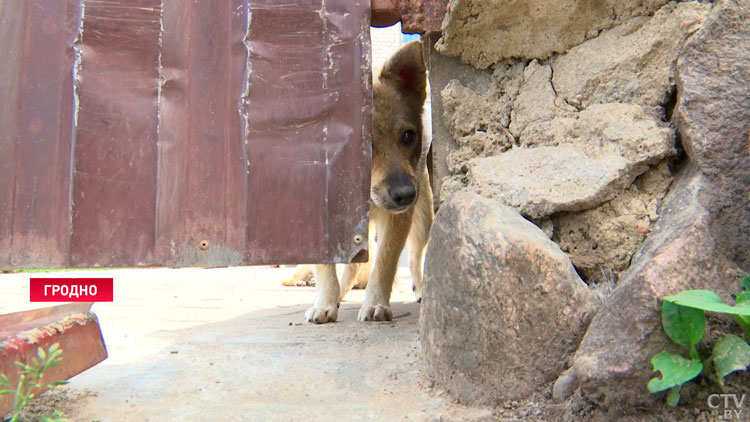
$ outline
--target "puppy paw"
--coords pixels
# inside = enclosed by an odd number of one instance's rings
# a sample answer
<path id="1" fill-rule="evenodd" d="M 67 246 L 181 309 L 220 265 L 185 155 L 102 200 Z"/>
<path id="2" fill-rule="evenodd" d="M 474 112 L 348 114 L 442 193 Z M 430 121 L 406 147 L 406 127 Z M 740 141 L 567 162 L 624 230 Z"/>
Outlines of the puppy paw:
<path id="1" fill-rule="evenodd" d="M 358 317 L 359 321 L 392 321 L 392 312 L 390 307 L 382 304 L 378 304 L 374 306 L 364 306 L 360 309 Z"/>
<path id="2" fill-rule="evenodd" d="M 299 265 L 293 275 L 287 280 L 282 281 L 282 285 L 287 286 L 314 286 L 316 285 L 313 272 L 313 267 L 310 265 Z"/>
<path id="3" fill-rule="evenodd" d="M 325 323 L 334 322 L 337 320 L 338 308 L 334 306 L 329 306 L 317 307 L 313 306 L 306 311 L 305 317 L 306 321 L 317 324 L 321 324 Z"/>
<path id="4" fill-rule="evenodd" d="M 290 279 L 282 281 L 282 286 L 295 286 L 299 287 L 306 286 L 310 286 L 315 287 L 316 283 L 314 278 L 311 273 L 309 274 L 304 274 L 302 275 L 294 274 Z"/>

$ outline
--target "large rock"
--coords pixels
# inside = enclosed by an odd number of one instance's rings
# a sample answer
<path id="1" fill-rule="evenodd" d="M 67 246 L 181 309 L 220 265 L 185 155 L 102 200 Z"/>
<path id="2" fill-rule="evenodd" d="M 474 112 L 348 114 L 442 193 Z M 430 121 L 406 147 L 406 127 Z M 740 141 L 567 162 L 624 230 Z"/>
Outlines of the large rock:
<path id="1" fill-rule="evenodd" d="M 524 215 L 535 219 L 546 217 L 561 211 L 578 211 L 592 208 L 615 197 L 631 185 L 635 178 L 663 159 L 674 154 L 674 133 L 653 110 L 640 106 L 614 103 L 594 105 L 578 114 L 578 118 L 556 118 L 546 123 L 544 144 L 558 146 L 540 146 L 533 148 L 515 148 L 497 156 L 473 159 L 469 165 L 469 180 L 473 188 L 514 208 Z"/>
<path id="2" fill-rule="evenodd" d="M 611 27 L 631 17 L 650 15 L 669 0 L 605 0 L 595 1 L 573 0 L 452 0 L 443 23 L 443 35 L 436 45 L 436 50 L 447 55 L 458 56 L 478 69 L 484 69 L 506 58 L 545 59 L 553 53 L 561 53 L 595 35 L 600 30 Z"/>
<path id="3" fill-rule="evenodd" d="M 579 278 L 566 255 L 539 229 L 512 210 L 495 201 L 468 193 L 457 193 L 446 200 L 437 214 L 426 256 L 425 283 L 420 320 L 420 336 L 427 375 L 462 402 L 471 403 L 495 404 L 503 400 L 524 398 L 548 384 L 566 367 L 569 354 L 575 350 L 581 337 L 598 306 L 598 299 Z"/>
<path id="4" fill-rule="evenodd" d="M 750 159 L 748 155 L 748 132 L 750 128 L 750 7 L 750 0 L 720 1 L 702 29 L 691 39 L 678 63 L 678 80 L 677 125 L 688 159 L 664 202 L 664 210 L 658 224 L 633 260 L 633 264 L 591 325 L 575 357 L 574 366 L 584 393 L 591 397 L 601 397 L 607 407 L 628 408 L 656 403 L 658 396 L 650 395 L 644 387 L 651 376 L 650 357 L 671 344 L 660 328 L 659 299 L 682 290 L 705 288 L 715 291 L 729 301 L 729 293 L 737 291 L 737 278 L 750 269 L 750 207 L 748 193 L 750 182 Z"/>
<path id="5" fill-rule="evenodd" d="M 597 103 L 620 102 L 657 106 L 665 104 L 674 90 L 675 63 L 687 38 L 698 30 L 710 10 L 710 4 L 688 1 L 670 3 L 662 8 L 652 17 L 639 17 L 628 20 L 610 30 L 604 31 L 597 37 L 573 48 L 566 54 L 558 56 L 553 60 L 554 76 L 552 80 L 557 94 L 576 107 L 584 108 Z"/>
<path id="6" fill-rule="evenodd" d="M 737 290 L 737 280 L 740 272 L 717 253 L 715 241 L 710 233 L 711 213 L 700 203 L 701 190 L 712 188 L 704 176 L 692 168 L 687 168 L 680 176 L 666 199 L 661 219 L 638 253 L 633 259 L 633 264 L 593 320 L 575 356 L 574 365 L 580 387 L 585 395 L 599 399 L 604 407 L 615 412 L 658 403 L 662 396 L 650 394 L 646 388 L 647 381 L 653 376 L 650 358 L 663 349 L 680 352 L 661 331 L 660 298 L 688 289 L 706 288 L 722 293 L 728 301 L 727 292 Z"/>
<path id="7" fill-rule="evenodd" d="M 750 196 L 747 191 L 750 184 L 750 155 L 748 137 L 750 130 L 750 0 L 720 1 L 715 13 L 702 31 L 698 32 L 686 48 L 678 63 L 677 83 L 679 95 L 676 110 L 676 125 L 687 155 L 715 186 L 702 192 L 700 199 L 712 214 L 711 231 L 717 242 L 716 248 L 750 272 Z"/>

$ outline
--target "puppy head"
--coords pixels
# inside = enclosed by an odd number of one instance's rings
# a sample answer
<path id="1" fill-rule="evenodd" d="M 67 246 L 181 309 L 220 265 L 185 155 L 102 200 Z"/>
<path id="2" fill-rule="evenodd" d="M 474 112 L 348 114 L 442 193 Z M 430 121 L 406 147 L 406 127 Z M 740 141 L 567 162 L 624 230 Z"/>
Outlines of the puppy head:
<path id="1" fill-rule="evenodd" d="M 405 45 L 386 62 L 378 79 L 373 86 L 373 155 L 371 185 L 371 199 L 375 205 L 389 212 L 396 213 L 404 212 L 412 206 L 419 194 L 418 172 L 422 155 L 423 130 L 421 116 L 426 94 L 426 70 L 422 55 L 422 46 L 418 40 Z"/>

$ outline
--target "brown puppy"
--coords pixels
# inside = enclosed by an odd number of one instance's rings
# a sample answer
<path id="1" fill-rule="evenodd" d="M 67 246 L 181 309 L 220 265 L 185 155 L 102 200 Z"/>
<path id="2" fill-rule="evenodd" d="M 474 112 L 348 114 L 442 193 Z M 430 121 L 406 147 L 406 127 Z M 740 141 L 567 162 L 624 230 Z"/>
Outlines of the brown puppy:
<path id="1" fill-rule="evenodd" d="M 389 301 L 400 254 L 408 240 L 410 255 L 410 267 L 417 299 L 421 298 L 423 256 L 433 218 L 433 201 L 425 162 L 427 149 L 423 142 L 422 110 L 426 95 L 426 71 L 420 42 L 415 41 L 405 45 L 384 65 L 379 78 L 373 85 L 373 157 L 371 173 L 370 246 L 377 233 L 377 249 L 373 263 L 371 254 L 371 272 L 366 289 L 364 302 L 357 318 L 361 321 L 380 321 L 393 319 Z M 331 322 L 337 320 L 339 303 L 356 281 L 361 264 L 347 264 L 341 279 L 337 280 L 335 265 L 313 265 L 317 293 L 316 302 L 306 313 L 306 320 L 315 323 Z M 304 267 L 295 277 L 304 272 Z"/>

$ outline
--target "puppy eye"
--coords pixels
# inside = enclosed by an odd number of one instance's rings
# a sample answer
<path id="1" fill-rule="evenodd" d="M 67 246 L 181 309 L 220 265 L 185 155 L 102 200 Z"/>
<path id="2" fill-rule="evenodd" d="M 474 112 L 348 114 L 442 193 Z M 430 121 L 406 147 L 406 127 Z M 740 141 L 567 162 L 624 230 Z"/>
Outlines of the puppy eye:
<path id="1" fill-rule="evenodd" d="M 401 143 L 405 146 L 410 146 L 415 143 L 417 139 L 417 135 L 415 131 L 411 130 L 407 130 L 405 131 L 404 131 L 401 137 Z"/>

